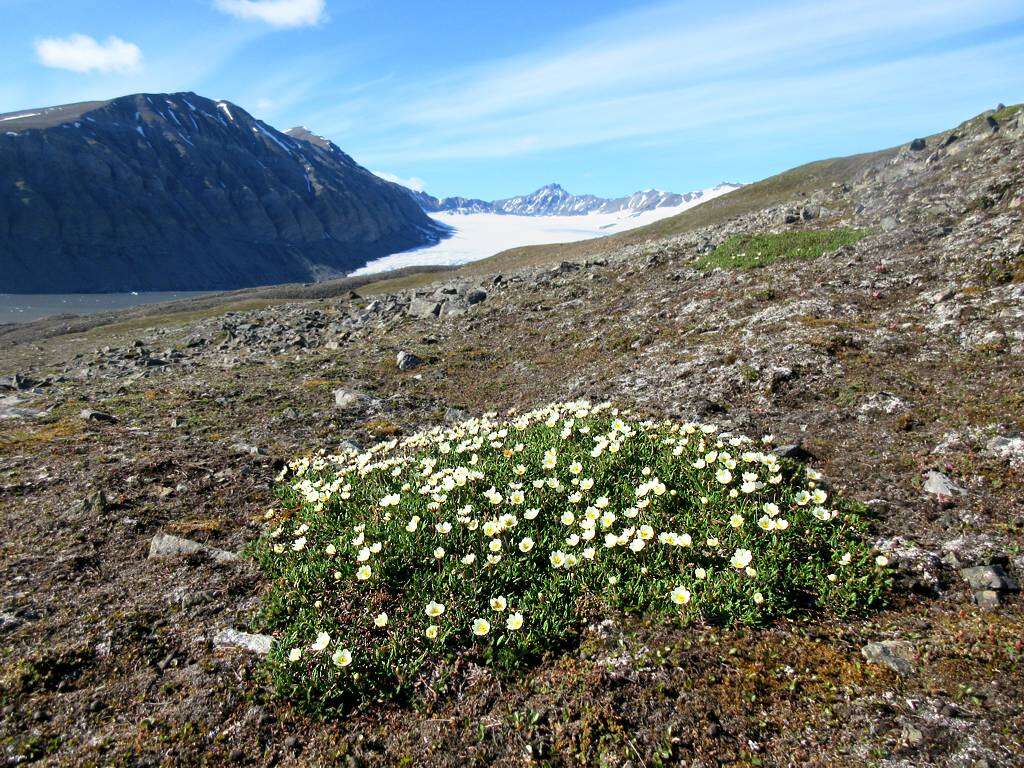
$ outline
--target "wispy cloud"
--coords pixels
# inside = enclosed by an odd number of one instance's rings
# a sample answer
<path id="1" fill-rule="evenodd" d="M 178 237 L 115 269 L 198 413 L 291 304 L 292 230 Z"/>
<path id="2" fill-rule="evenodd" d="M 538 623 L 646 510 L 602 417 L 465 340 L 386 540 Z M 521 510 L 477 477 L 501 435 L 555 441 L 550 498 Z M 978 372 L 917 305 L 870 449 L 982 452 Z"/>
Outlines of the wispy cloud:
<path id="1" fill-rule="evenodd" d="M 612 18 L 582 29 L 548 48 L 409 83 L 377 97 L 364 121 L 358 119 L 365 106 L 354 100 L 320 113 L 319 130 L 335 135 L 353 132 L 345 144 L 379 168 L 428 159 L 469 159 L 503 157 L 615 141 L 648 141 L 660 135 L 712 129 L 747 137 L 780 118 L 793 128 L 845 114 L 856 123 L 884 118 L 883 109 L 899 109 L 901 100 L 941 99 L 951 86 L 963 93 L 974 78 L 1011 83 L 1024 58 L 1024 36 L 1000 39 L 999 30 L 1024 19 L 1020 0 L 935 0 L 925 3 L 894 3 L 889 0 L 796 0 L 767 8 L 754 7 L 744 13 L 700 11 L 691 3 L 669 2 Z M 374 126 L 373 135 L 359 135 L 357 126 L 367 121 Z"/>
<path id="2" fill-rule="evenodd" d="M 387 181 L 399 184 L 415 191 L 423 191 L 425 187 L 425 183 L 422 179 L 415 177 L 407 178 L 403 178 L 391 173 L 379 171 L 371 171 L 377 176 Z"/>
<path id="3" fill-rule="evenodd" d="M 138 69 L 142 61 L 142 52 L 137 45 L 125 41 L 115 36 L 110 36 L 102 43 L 89 36 L 81 34 L 73 34 L 66 38 L 47 38 L 39 40 L 34 45 L 39 62 L 48 67 L 68 70 L 81 73 L 98 72 L 106 73 L 117 72 L 128 72 Z"/>
<path id="4" fill-rule="evenodd" d="M 217 9 L 234 16 L 245 19 L 261 21 L 277 27 L 298 27 L 315 25 L 324 20 L 326 13 L 326 0 L 215 0 L 214 4 Z"/>

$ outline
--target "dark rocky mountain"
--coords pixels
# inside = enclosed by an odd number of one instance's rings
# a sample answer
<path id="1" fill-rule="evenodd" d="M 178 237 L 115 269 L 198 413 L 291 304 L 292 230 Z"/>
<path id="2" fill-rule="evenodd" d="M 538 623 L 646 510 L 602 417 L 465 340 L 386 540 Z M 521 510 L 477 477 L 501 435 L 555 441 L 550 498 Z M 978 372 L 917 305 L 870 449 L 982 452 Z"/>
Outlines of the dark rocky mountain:
<path id="1" fill-rule="evenodd" d="M 398 186 L 376 177 L 331 143 L 308 133 L 289 137 L 228 102 L 210 100 L 192 93 L 130 95 L 105 102 L 88 102 L 0 116 L 0 292 L 28 293 L 223 289 L 315 279 L 342 274 L 381 255 L 436 242 L 443 233 Z"/>
<path id="2" fill-rule="evenodd" d="M 489 213 L 529 216 L 551 216 L 584 215 L 592 213 L 614 213 L 622 211 L 637 213 L 665 207 L 675 207 L 691 202 L 709 199 L 739 188 L 739 184 L 722 183 L 710 189 L 680 194 L 651 189 L 614 199 L 602 198 L 592 195 L 573 195 L 558 184 L 546 185 L 528 195 L 492 201 L 460 197 L 436 198 L 424 192 L 409 191 L 411 195 L 426 212 Z"/>

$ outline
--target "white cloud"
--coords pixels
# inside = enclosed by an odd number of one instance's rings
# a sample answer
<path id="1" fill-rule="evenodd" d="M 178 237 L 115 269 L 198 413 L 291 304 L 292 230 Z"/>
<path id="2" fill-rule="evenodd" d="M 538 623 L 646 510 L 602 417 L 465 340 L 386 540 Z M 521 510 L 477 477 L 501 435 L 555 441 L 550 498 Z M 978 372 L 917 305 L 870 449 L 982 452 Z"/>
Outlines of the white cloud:
<path id="1" fill-rule="evenodd" d="M 218 10 L 243 19 L 258 20 L 279 27 L 295 27 L 315 25 L 325 18 L 326 8 L 326 0 L 215 0 L 214 4 Z"/>
<path id="2" fill-rule="evenodd" d="M 478 159 L 517 156 L 608 142 L 649 141 L 665 137 L 720 143 L 723 135 L 746 139 L 780 130 L 789 135 L 807 135 L 813 124 L 834 127 L 847 119 L 846 135 L 911 115 L 938 114 L 939 105 L 974 104 L 982 84 L 987 93 L 999 87 L 1011 91 L 1024 55 L 1024 36 L 1019 31 L 987 43 L 975 40 L 996 28 L 1014 29 L 1024 17 L 1019 0 L 933 0 L 927 3 L 894 3 L 890 0 L 790 0 L 737 13 L 677 0 L 618 15 L 580 30 L 548 47 L 401 84 L 366 108 L 356 100 L 336 101 L 314 119 L 320 130 L 336 136 L 365 161 L 384 167 L 431 159 Z M 373 135 L 339 136 L 362 124 L 374 126 Z"/>
<path id="3" fill-rule="evenodd" d="M 49 38 L 38 40 L 35 45 L 38 60 L 45 66 L 83 73 L 90 72 L 124 72 L 137 69 L 141 63 L 142 53 L 137 45 L 125 41 L 115 36 L 110 36 L 103 44 L 88 35 L 74 34 L 66 38 Z"/>
<path id="4" fill-rule="evenodd" d="M 371 171 L 377 176 L 387 181 L 399 184 L 415 191 L 423 191 L 425 187 L 425 183 L 422 179 L 415 177 L 403 178 L 391 173 L 379 171 Z"/>

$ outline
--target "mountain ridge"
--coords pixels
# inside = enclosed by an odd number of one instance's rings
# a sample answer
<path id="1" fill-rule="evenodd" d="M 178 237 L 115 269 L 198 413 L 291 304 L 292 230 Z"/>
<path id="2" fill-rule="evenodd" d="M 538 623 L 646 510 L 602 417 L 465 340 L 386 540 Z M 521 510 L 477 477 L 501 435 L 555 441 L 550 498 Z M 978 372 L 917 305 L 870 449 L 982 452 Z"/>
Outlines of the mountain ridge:
<path id="1" fill-rule="evenodd" d="M 105 101 L 76 103 L 0 115 L 0 254 L 5 257 L 0 292 L 29 293 L 231 289 L 273 283 L 313 280 L 343 274 L 387 253 L 435 243 L 444 232 L 411 201 L 402 188 L 377 177 L 331 143 L 324 145 L 282 133 L 231 102 L 181 92 L 168 94 L 132 94 Z"/>
<path id="2" fill-rule="evenodd" d="M 713 187 L 681 194 L 652 189 L 643 190 L 618 198 L 602 198 L 591 194 L 574 195 L 559 184 L 553 183 L 542 186 L 530 194 L 490 201 L 459 196 L 439 198 L 422 191 L 408 190 L 410 195 L 428 213 L 450 212 L 463 214 L 486 213 L 525 216 L 567 216 L 615 213 L 627 211 L 631 214 L 703 201 L 740 188 L 741 184 L 722 182 Z"/>

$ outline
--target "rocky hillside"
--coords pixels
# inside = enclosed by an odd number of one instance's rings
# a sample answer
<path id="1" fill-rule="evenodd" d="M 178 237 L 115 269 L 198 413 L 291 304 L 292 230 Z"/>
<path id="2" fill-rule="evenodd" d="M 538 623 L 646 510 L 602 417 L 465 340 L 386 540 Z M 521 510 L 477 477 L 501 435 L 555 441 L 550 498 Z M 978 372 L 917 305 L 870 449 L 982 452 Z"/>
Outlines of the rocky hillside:
<path id="1" fill-rule="evenodd" d="M 672 208 L 689 204 L 694 205 L 740 188 L 741 185 L 723 183 L 709 189 L 679 194 L 650 189 L 638 192 L 628 196 L 612 199 L 602 198 L 592 195 L 573 195 L 557 184 L 549 184 L 528 195 L 492 201 L 460 197 L 436 198 L 424 192 L 409 191 L 413 197 L 426 212 L 490 213 L 525 216 L 571 216 L 598 213 L 639 213 L 660 208 Z"/>
<path id="2" fill-rule="evenodd" d="M 1009 107 L 891 150 L 822 164 L 744 188 L 740 202 L 696 207 L 675 232 L 641 242 L 603 242 L 605 250 L 577 258 L 575 247 L 358 286 L 341 283 L 333 297 L 298 302 L 235 294 L 218 306 L 175 305 L 50 338 L 62 320 L 27 326 L 0 347 L 0 584 L 0 752 L 9 764 L 259 765 L 848 766 L 973 768 L 1018 765 L 1024 750 L 1024 608 L 1020 594 L 1024 549 L 1024 117 Z M 666 627 L 614 614 L 579 627 L 579 637 L 520 672 L 500 676 L 474 654 L 420 690 L 415 706 L 376 704 L 324 721 L 271 694 L 258 661 L 274 641 L 253 624 L 253 610 L 268 584 L 237 553 L 263 529 L 274 477 L 294 455 L 371 443 L 471 415 L 582 397 L 613 400 L 652 418 L 691 419 L 748 434 L 773 434 L 779 454 L 808 460 L 831 491 L 862 503 L 871 521 L 865 534 L 896 579 L 887 609 L 841 621 L 815 616 L 738 629 L 703 623 Z"/>
<path id="3" fill-rule="evenodd" d="M 226 289 L 292 281 L 306 281 L 345 272 L 388 253 L 436 242 L 441 233 L 399 187 L 377 178 L 330 142 L 312 142 L 282 134 L 232 103 L 215 102 L 192 93 L 130 95 L 107 102 L 90 102 L 0 116 L 0 292 L 28 293 Z"/>

